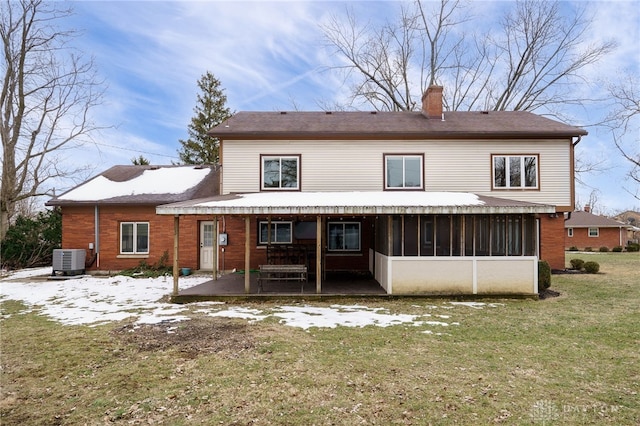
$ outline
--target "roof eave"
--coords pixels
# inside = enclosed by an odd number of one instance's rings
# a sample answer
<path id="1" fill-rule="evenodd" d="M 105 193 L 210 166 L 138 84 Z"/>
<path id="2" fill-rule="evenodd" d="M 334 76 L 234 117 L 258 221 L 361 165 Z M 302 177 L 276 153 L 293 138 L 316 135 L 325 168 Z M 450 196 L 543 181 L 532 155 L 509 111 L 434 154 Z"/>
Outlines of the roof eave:
<path id="1" fill-rule="evenodd" d="M 322 206 L 259 206 L 242 207 L 189 205 L 177 206 L 165 205 L 156 207 L 156 213 L 160 215 L 378 215 L 429 214 L 548 214 L 555 213 L 555 207 L 547 205 L 513 206 L 488 206 L 484 205 L 464 206 L 339 206 L 332 207 Z"/>
<path id="2" fill-rule="evenodd" d="M 444 139 L 448 140 L 457 139 L 496 139 L 500 140 L 509 139 L 566 139 L 586 135 L 587 131 L 565 132 L 459 132 L 451 131 L 429 132 L 377 132 L 373 133 L 361 132 L 269 132 L 262 131 L 234 132 L 217 132 L 213 131 L 208 133 L 210 136 L 219 138 L 223 140 L 280 140 L 284 139 L 305 140 L 334 140 L 338 139 L 355 140 L 378 140 L 401 139 L 413 140 L 436 139 Z"/>

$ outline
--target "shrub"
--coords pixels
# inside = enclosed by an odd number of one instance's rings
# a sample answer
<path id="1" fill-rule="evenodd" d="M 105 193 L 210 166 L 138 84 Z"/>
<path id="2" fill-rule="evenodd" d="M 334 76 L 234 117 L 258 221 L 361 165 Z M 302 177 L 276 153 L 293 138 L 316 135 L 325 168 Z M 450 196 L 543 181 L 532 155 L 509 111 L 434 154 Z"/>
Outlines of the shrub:
<path id="1" fill-rule="evenodd" d="M 8 227 L 7 232 L 1 246 L 1 258 L 4 266 L 14 269 L 41 266 L 51 266 L 53 250 L 61 247 L 62 229 L 62 217 L 58 209 L 41 211 L 34 217 L 18 216 L 13 224 Z"/>
<path id="2" fill-rule="evenodd" d="M 583 267 L 585 262 L 584 261 L 584 260 L 576 258 L 577 259 L 571 259 L 570 262 L 572 269 L 577 270 L 581 270 Z"/>
<path id="3" fill-rule="evenodd" d="M 618 253 L 618 252 L 622 252 L 623 251 L 623 247 L 621 246 L 617 246 L 613 248 L 612 251 Z"/>
<path id="4" fill-rule="evenodd" d="M 150 266 L 145 260 L 140 261 L 137 267 L 120 271 L 120 275 L 143 278 L 155 278 L 164 275 L 171 275 L 172 271 L 172 266 L 168 265 L 168 251 L 165 251 L 156 263 Z"/>
<path id="5" fill-rule="evenodd" d="M 547 261 L 538 261 L 538 292 L 543 291 L 549 288 L 551 284 L 551 269 Z"/>
<path id="6" fill-rule="evenodd" d="M 591 247 L 585 247 L 584 251 L 587 252 L 592 252 L 593 250 L 593 248 Z"/>
<path id="7" fill-rule="evenodd" d="M 599 252 L 608 252 L 609 250 L 609 248 L 605 246 L 602 246 L 599 248 Z"/>
<path id="8" fill-rule="evenodd" d="M 584 268 L 586 272 L 591 274 L 595 274 L 599 272 L 599 267 L 600 267 L 598 263 L 594 261 L 589 261 L 584 264 Z"/>
<path id="9" fill-rule="evenodd" d="M 567 250 L 570 251 L 577 251 L 579 250 L 576 246 L 572 246 Z"/>
<path id="10" fill-rule="evenodd" d="M 633 243 L 627 245 L 626 250 L 628 252 L 636 252 L 640 251 L 640 244 L 633 244 Z"/>

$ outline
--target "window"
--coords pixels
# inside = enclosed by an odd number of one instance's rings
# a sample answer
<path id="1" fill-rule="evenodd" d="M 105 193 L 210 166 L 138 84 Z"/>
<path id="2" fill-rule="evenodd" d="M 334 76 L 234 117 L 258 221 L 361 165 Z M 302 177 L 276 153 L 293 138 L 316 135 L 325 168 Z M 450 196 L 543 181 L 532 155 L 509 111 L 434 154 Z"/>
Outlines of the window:
<path id="1" fill-rule="evenodd" d="M 292 222 L 273 221 L 271 222 L 270 239 L 270 243 L 283 244 L 288 244 L 292 243 Z M 269 241 L 269 222 L 260 222 L 259 244 L 267 244 Z"/>
<path id="2" fill-rule="evenodd" d="M 360 228 L 360 223 L 354 222 L 329 222 L 327 227 L 328 237 L 328 251 L 360 251 L 360 239 L 361 235 Z"/>
<path id="3" fill-rule="evenodd" d="M 588 236 L 591 237 L 598 237 L 599 235 L 599 228 L 590 228 L 592 227 L 588 228 Z"/>
<path id="4" fill-rule="evenodd" d="M 529 156 L 505 156 L 495 155 L 493 158 L 493 164 L 494 188 L 529 188 L 534 189 L 538 188 L 538 173 L 537 169 L 538 157 L 533 155 Z"/>
<path id="5" fill-rule="evenodd" d="M 299 182 L 300 156 L 261 156 L 262 166 L 262 190 L 299 190 Z"/>
<path id="6" fill-rule="evenodd" d="M 423 155 L 385 155 L 385 189 L 420 189 L 424 187 L 423 182 Z"/>
<path id="7" fill-rule="evenodd" d="M 573 228 L 569 228 L 567 229 L 568 235 L 568 237 L 573 237 L 574 233 L 573 232 Z"/>
<path id="8" fill-rule="evenodd" d="M 149 222 L 122 222 L 120 225 L 120 254 L 149 254 Z"/>

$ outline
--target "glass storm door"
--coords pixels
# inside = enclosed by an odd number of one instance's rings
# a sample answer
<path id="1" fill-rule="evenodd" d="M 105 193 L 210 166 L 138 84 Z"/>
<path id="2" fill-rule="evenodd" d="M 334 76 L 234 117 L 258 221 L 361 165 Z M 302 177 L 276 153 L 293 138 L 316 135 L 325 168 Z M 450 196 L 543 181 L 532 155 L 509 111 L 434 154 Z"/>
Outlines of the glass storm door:
<path id="1" fill-rule="evenodd" d="M 200 222 L 200 269 L 205 270 L 213 270 L 213 266 L 214 232 L 214 225 L 212 221 Z"/>

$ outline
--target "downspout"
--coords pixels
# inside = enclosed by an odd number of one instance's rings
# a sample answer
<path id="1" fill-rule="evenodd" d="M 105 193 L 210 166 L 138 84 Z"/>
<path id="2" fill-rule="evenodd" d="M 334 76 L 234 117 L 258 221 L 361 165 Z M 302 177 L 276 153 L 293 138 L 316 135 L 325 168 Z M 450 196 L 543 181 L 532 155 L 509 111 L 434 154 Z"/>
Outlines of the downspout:
<path id="1" fill-rule="evenodd" d="M 94 242 L 95 246 L 96 266 L 99 270 L 100 267 L 100 261 L 99 257 L 100 249 L 100 245 L 99 222 L 99 206 L 96 204 L 94 208 Z"/>
<path id="2" fill-rule="evenodd" d="M 572 206 L 570 206 L 571 210 L 575 209 L 576 192 L 575 183 L 576 178 L 575 167 L 575 151 L 576 147 L 580 142 L 583 136 L 578 135 L 576 140 L 571 142 L 572 144 L 570 153 L 571 165 L 570 173 L 571 175 L 570 190 L 571 194 L 570 194 Z M 570 213 L 569 216 L 570 219 Z"/>
<path id="3" fill-rule="evenodd" d="M 94 205 L 94 242 L 89 242 L 89 249 L 91 252 L 91 256 L 85 259 L 85 270 L 91 267 L 95 262 L 97 267 L 99 270 L 99 209 L 98 205 Z"/>

